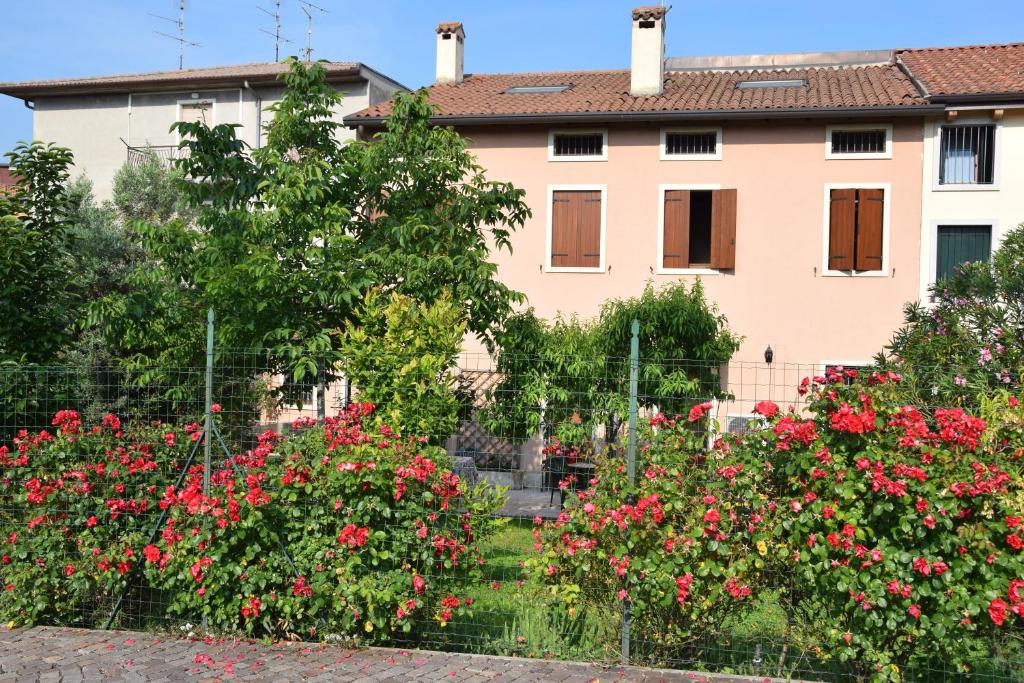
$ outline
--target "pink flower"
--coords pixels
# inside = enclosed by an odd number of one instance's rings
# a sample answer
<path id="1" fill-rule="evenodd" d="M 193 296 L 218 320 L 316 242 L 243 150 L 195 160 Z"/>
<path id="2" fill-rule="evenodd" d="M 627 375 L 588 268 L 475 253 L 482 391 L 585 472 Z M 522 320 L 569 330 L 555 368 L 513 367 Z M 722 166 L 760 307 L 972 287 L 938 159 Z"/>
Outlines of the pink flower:
<path id="1" fill-rule="evenodd" d="M 211 405 L 211 410 L 212 412 L 217 413 L 221 412 L 222 408 L 222 407 L 219 403 L 215 403 Z"/>
<path id="2" fill-rule="evenodd" d="M 908 609 L 909 614 L 916 619 L 919 619 L 921 615 L 921 611 L 920 607 L 916 604 L 912 604 Z"/>

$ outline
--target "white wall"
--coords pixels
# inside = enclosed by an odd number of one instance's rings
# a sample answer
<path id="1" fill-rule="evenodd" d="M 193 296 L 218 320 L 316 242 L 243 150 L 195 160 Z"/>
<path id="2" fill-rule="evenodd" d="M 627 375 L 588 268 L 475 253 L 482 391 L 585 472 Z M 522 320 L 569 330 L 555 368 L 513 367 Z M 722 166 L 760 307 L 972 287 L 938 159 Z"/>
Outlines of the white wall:
<path id="1" fill-rule="evenodd" d="M 169 127 L 178 120 L 179 102 L 212 100 L 214 124 L 232 123 L 241 125 L 236 134 L 250 146 L 258 146 L 256 101 L 253 92 L 242 88 L 221 89 L 154 93 L 141 92 L 128 95 L 74 96 L 39 97 L 35 100 L 34 139 L 60 144 L 72 150 L 75 162 L 73 175 L 85 174 L 93 181 L 95 197 L 100 200 L 111 198 L 113 177 L 127 159 L 126 141 L 131 147 L 177 145 L 177 135 Z M 344 98 L 333 119 L 340 124 L 343 117 L 371 105 L 367 82 L 361 81 L 339 86 Z M 259 87 L 255 91 L 262 100 L 263 114 L 259 117 L 264 127 L 273 115 L 267 110 L 282 98 L 283 86 Z M 355 139 L 355 130 L 340 125 L 337 136 L 342 140 Z"/>
<path id="2" fill-rule="evenodd" d="M 1004 234 L 1024 221 L 1024 109 L 1007 109 L 1002 119 L 996 122 L 995 184 L 989 189 L 937 189 L 939 130 L 945 119 L 928 120 L 924 123 L 922 222 L 920 296 L 922 300 L 927 300 L 929 285 L 933 283 L 936 258 L 936 226 L 942 224 L 993 224 L 993 249 L 997 248 Z M 993 122 L 991 110 L 959 111 L 955 123 Z"/>

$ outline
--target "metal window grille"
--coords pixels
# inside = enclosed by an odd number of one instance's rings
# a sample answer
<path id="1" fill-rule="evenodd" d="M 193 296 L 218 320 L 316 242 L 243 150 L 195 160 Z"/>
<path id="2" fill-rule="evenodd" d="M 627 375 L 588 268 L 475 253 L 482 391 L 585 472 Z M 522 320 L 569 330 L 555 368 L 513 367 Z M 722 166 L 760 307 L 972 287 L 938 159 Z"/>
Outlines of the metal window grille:
<path id="1" fill-rule="evenodd" d="M 574 157 L 601 156 L 603 153 L 604 137 L 602 133 L 589 133 L 585 134 L 554 134 L 554 155 L 561 157 Z"/>
<path id="2" fill-rule="evenodd" d="M 708 155 L 715 154 L 717 150 L 717 135 L 715 131 L 705 131 L 701 132 L 670 132 L 666 134 L 665 151 L 667 155 Z"/>
<path id="3" fill-rule="evenodd" d="M 995 126 L 990 124 L 945 126 L 941 130 L 939 180 L 940 185 L 992 184 L 994 180 L 994 148 Z"/>
<path id="4" fill-rule="evenodd" d="M 883 128 L 876 130 L 837 130 L 832 132 L 832 138 L 831 149 L 833 154 L 885 153 L 886 149 L 886 132 Z"/>

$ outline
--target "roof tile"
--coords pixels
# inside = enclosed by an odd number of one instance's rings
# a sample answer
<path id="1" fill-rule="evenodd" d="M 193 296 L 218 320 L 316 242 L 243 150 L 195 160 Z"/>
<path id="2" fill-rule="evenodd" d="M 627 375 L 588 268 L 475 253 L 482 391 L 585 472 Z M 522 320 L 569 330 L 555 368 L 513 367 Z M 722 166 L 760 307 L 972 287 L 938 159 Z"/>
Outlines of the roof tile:
<path id="1" fill-rule="evenodd" d="M 913 107 L 927 104 L 910 79 L 895 65 L 870 65 L 866 66 L 802 68 L 766 71 L 684 71 L 667 73 L 662 95 L 637 97 L 630 94 L 630 76 L 628 71 L 586 71 L 498 74 L 469 74 L 458 84 L 436 84 L 428 89 L 429 100 L 437 109 L 439 117 L 498 116 L 549 114 L 692 111 L 755 111 L 895 107 Z M 737 89 L 737 83 L 749 80 L 785 80 L 804 79 L 808 84 L 802 87 Z M 570 88 L 561 92 L 514 94 L 506 93 L 512 87 L 571 84 Z M 388 116 L 392 104 L 388 101 L 353 114 L 350 119 L 373 119 Z"/>
<path id="2" fill-rule="evenodd" d="M 1024 94 L 1024 42 L 999 45 L 984 45 L 960 47 L 909 49 L 897 51 L 897 57 L 922 85 L 930 96 L 952 96 L 994 94 Z"/>

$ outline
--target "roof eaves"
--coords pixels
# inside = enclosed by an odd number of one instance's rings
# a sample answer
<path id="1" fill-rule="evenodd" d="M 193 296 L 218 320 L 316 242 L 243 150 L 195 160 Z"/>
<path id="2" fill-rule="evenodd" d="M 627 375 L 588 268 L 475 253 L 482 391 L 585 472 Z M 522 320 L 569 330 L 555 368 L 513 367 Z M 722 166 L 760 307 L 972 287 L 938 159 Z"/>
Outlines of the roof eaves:
<path id="1" fill-rule="evenodd" d="M 845 116 L 853 117 L 870 116 L 918 116 L 945 111 L 944 104 L 921 104 L 878 107 L 857 107 L 758 109 L 738 110 L 734 109 L 601 112 L 585 112 L 501 114 L 441 115 L 431 117 L 431 122 L 437 125 L 483 125 L 560 123 L 576 121 L 599 122 L 613 122 L 624 121 L 649 122 L 712 119 L 724 120 L 786 118 L 815 118 Z M 345 125 L 354 128 L 359 126 L 380 127 L 387 120 L 388 116 L 360 116 L 358 112 L 344 118 Z"/>

